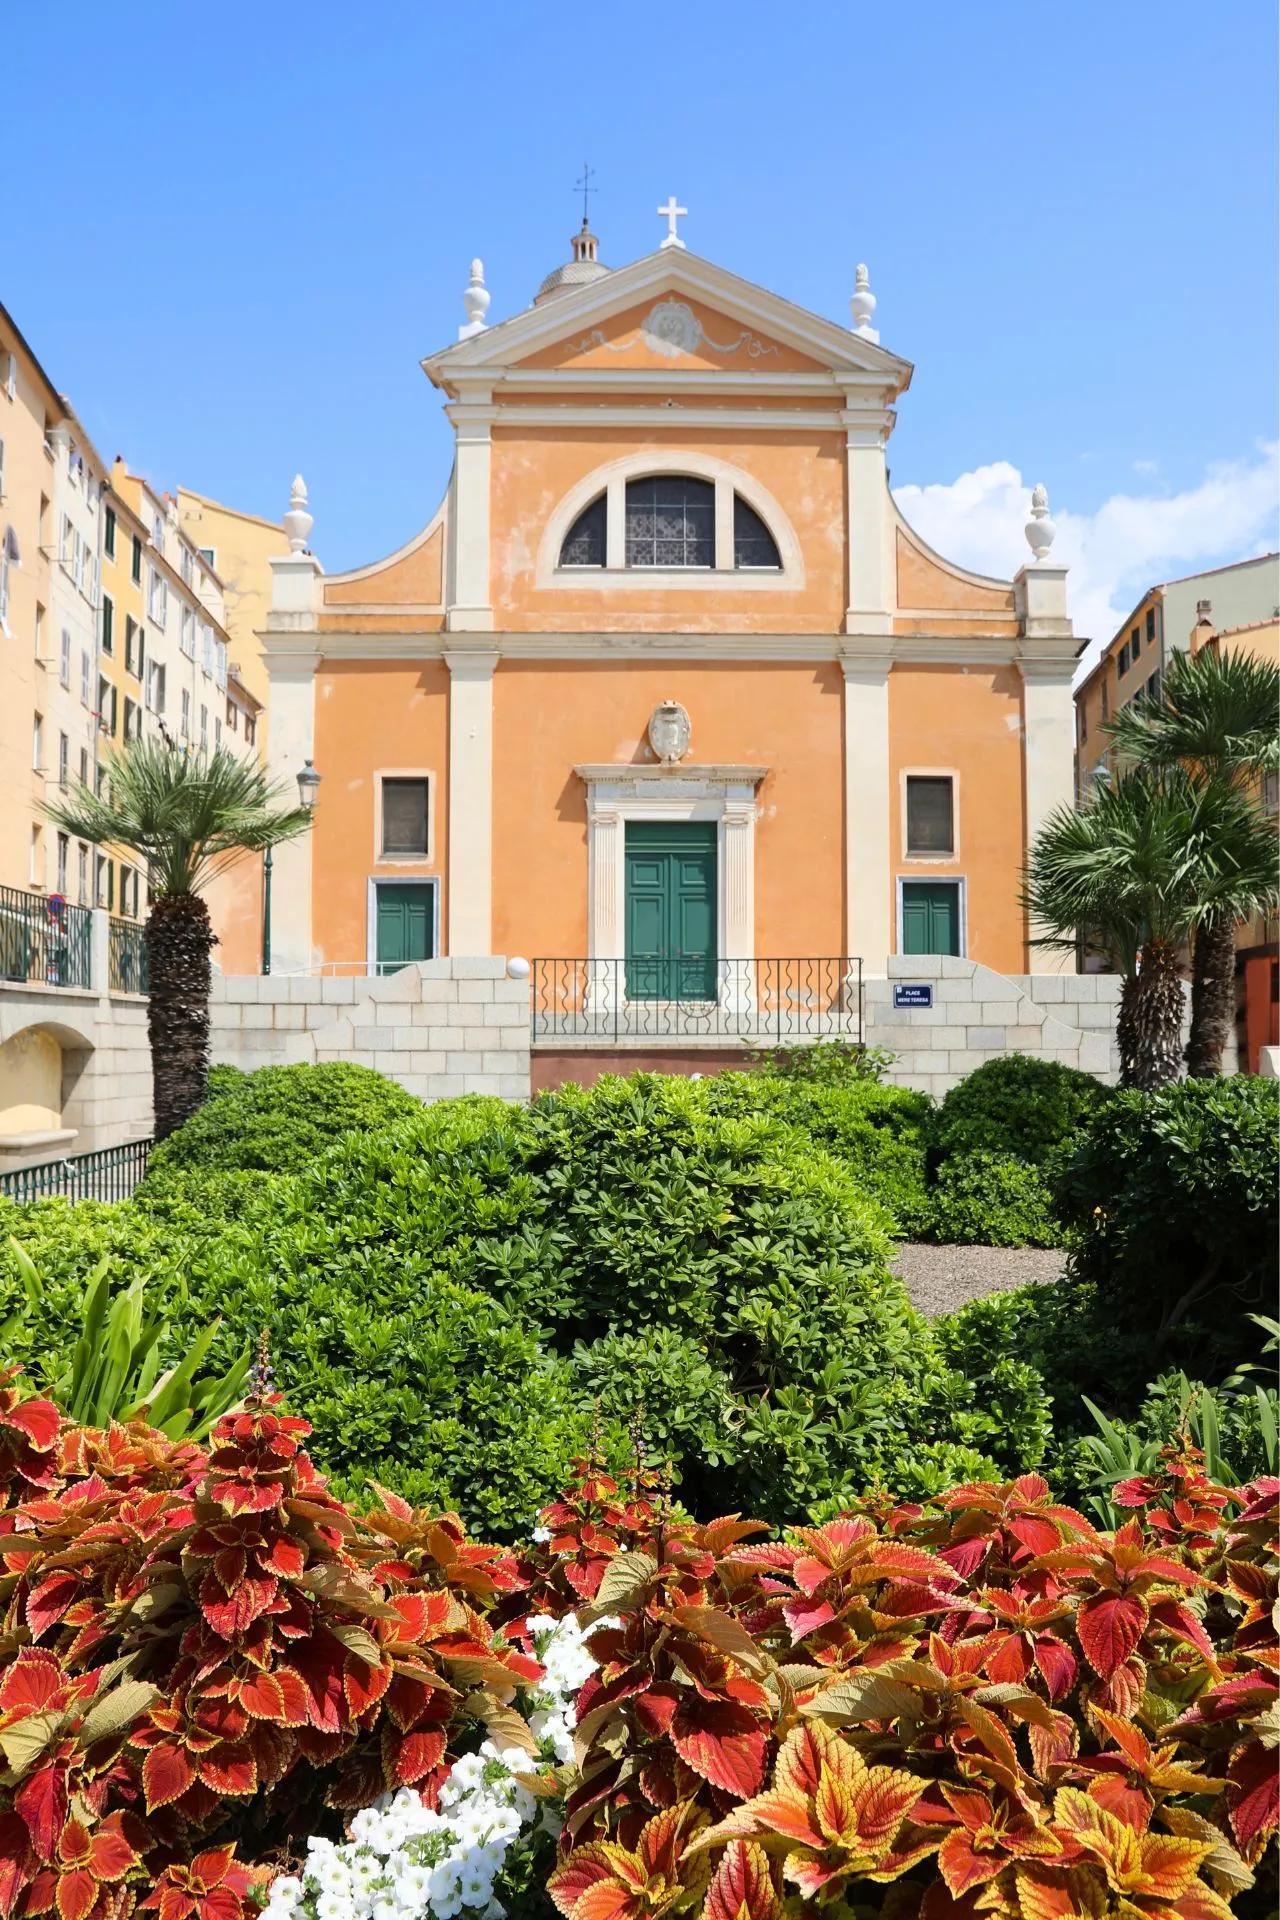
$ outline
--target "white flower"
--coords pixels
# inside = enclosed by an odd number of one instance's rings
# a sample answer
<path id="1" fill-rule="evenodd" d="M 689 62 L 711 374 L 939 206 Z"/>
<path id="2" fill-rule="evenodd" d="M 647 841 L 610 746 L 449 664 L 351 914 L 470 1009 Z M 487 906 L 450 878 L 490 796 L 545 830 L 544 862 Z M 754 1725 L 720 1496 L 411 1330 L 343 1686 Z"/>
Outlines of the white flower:
<path id="1" fill-rule="evenodd" d="M 548 1543 L 552 1537 L 551 1529 L 540 1525 L 533 1527 L 531 1537 L 534 1542 L 540 1544 Z"/>

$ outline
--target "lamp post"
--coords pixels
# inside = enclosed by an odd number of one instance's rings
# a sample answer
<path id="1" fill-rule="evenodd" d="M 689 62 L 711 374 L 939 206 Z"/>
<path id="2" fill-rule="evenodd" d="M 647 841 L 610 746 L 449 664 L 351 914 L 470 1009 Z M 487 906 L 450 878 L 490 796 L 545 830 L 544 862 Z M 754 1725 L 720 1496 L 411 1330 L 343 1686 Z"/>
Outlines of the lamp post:
<path id="1" fill-rule="evenodd" d="M 268 846 L 264 859 L 264 886 L 261 972 L 265 976 L 271 973 L 271 932 L 273 857 L 272 847 Z M 314 811 L 322 776 L 315 768 L 311 759 L 307 758 L 296 777 L 300 805 L 309 812 Z"/>

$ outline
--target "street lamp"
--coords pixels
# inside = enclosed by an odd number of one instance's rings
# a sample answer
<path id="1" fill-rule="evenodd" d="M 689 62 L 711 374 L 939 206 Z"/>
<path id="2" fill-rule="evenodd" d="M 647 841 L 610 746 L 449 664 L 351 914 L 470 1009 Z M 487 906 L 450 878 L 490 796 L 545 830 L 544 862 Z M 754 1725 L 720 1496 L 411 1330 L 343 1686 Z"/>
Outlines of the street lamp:
<path id="1" fill-rule="evenodd" d="M 273 860 L 272 848 L 268 845 L 264 859 L 264 890 L 262 944 L 262 975 L 269 975 L 271 971 L 271 927 Z M 322 776 L 315 768 L 311 759 L 307 758 L 296 777 L 300 805 L 309 812 L 314 812 Z"/>

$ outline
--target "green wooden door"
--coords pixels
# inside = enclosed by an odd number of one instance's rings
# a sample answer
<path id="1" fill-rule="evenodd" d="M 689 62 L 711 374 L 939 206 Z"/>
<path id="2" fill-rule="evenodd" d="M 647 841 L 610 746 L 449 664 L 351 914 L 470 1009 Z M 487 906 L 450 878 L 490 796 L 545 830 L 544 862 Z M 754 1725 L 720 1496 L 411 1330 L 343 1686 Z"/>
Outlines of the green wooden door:
<path id="1" fill-rule="evenodd" d="M 959 889 L 954 882 L 903 882 L 902 891 L 902 950 L 904 954 L 937 954 L 958 956 L 960 952 Z"/>
<path id="2" fill-rule="evenodd" d="M 716 996 L 717 855 L 715 823 L 637 823 L 626 825 L 625 936 L 627 998 L 634 1000 L 714 1000 Z"/>
<path id="3" fill-rule="evenodd" d="M 433 886 L 377 882 L 376 887 L 376 970 L 379 975 L 391 974 L 407 964 L 434 957 L 434 890 Z"/>

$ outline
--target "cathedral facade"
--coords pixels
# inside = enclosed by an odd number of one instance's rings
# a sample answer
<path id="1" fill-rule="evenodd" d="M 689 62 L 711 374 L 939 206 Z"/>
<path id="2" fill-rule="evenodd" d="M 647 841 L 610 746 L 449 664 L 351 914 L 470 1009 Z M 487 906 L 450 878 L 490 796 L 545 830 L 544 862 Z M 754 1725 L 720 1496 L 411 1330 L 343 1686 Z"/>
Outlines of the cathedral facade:
<path id="1" fill-rule="evenodd" d="M 792 1008 L 846 996 L 855 970 L 882 975 L 891 953 L 954 953 L 1014 974 L 1036 967 L 1018 889 L 1026 844 L 1049 810 L 1072 798 L 1072 633 L 1042 496 L 1026 531 L 1036 557 L 1011 581 L 979 576 L 934 554 L 894 508 L 885 450 L 913 368 L 879 343 L 865 269 L 859 269 L 850 326 L 826 320 L 689 252 L 677 238 L 673 208 L 668 243 L 626 267 L 605 268 L 587 224 L 527 310 L 492 325 L 480 262 L 474 264 L 459 341 L 422 361 L 455 430 L 454 466 L 441 506 L 409 545 L 365 567 L 327 574 L 307 546 L 311 521 L 300 484 L 286 520 L 292 551 L 272 561 L 273 601 L 261 636 L 270 676 L 271 769 L 289 783 L 310 760 L 322 783 L 311 836 L 276 852 L 272 944 L 276 971 L 374 973 L 441 954 L 527 956 L 549 1019 L 590 1024 L 589 1008 L 621 1008 L 765 1006 L 767 966 Z"/>

